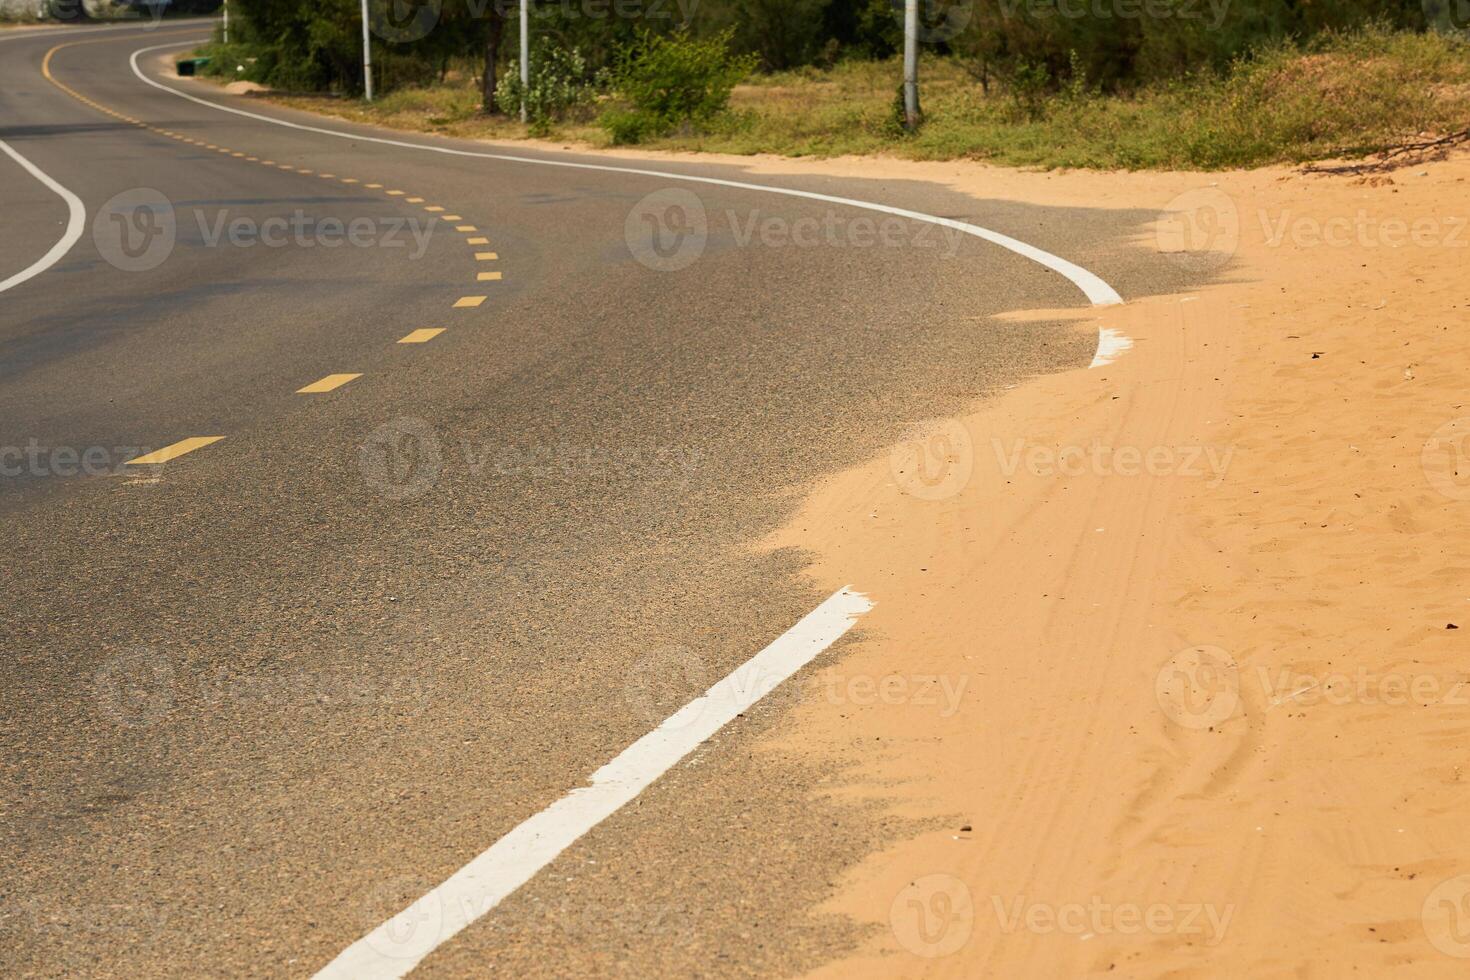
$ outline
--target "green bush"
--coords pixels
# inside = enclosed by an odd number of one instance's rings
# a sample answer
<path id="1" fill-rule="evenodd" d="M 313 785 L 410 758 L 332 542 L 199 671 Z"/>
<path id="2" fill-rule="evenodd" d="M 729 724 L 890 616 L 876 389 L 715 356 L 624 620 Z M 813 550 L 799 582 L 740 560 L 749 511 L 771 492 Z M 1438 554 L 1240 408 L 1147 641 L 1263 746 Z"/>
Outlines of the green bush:
<path id="1" fill-rule="evenodd" d="M 666 37 L 646 34 L 622 54 L 614 75 L 614 87 L 631 108 L 616 108 L 604 114 L 602 122 L 615 143 L 637 142 L 645 136 L 666 133 L 682 126 L 700 126 L 708 123 L 727 108 L 732 88 L 754 70 L 759 59 L 753 55 L 735 55 L 730 49 L 732 32 L 728 30 L 708 38 L 694 38 L 682 30 Z"/>
<path id="2" fill-rule="evenodd" d="M 523 95 L 532 132 L 543 135 L 549 131 L 552 122 L 569 118 L 576 110 L 591 105 L 604 79 L 591 73 L 586 59 L 577 48 L 565 49 L 551 40 L 535 45 L 532 52 L 529 83 L 523 91 L 518 60 L 511 61 L 497 88 L 496 102 L 502 112 L 515 117 L 520 111 Z"/>

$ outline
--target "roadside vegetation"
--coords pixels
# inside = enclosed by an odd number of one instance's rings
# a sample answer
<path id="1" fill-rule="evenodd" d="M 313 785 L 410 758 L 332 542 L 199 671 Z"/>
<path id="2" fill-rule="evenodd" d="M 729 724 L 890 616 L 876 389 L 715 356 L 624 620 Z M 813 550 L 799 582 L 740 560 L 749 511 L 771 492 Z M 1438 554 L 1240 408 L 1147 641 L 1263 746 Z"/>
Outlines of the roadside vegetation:
<path id="1" fill-rule="evenodd" d="M 1005 164 L 1050 167 L 1210 169 L 1360 156 L 1470 128 L 1470 41 L 1451 24 L 1436 23 L 1432 5 L 1330 3 L 1327 10 L 1272 0 L 1197 5 L 1202 20 L 1057 16 L 1056 0 L 988 0 L 996 6 L 929 3 L 921 77 L 924 121 L 915 133 L 904 130 L 897 102 L 900 40 L 888 0 L 878 0 L 840 30 L 818 17 L 807 32 L 752 30 L 764 0 L 725 0 L 727 17 L 709 13 L 664 30 L 613 18 L 557 26 L 553 16 L 536 14 L 530 83 L 523 94 L 515 59 L 501 57 L 501 40 L 515 36 L 514 20 L 490 24 L 444 1 L 442 19 L 422 38 L 373 50 L 383 91 L 371 105 L 358 99 L 351 16 L 304 37 L 304 50 L 262 42 L 262 20 L 248 20 L 229 49 L 217 43 L 204 50 L 212 74 L 271 85 L 271 98 L 304 108 L 400 128 L 476 138 L 542 137 L 594 146 L 637 145 L 660 149 L 815 156 L 881 153 L 917 159 L 982 159 Z M 297 0 L 236 0 L 237 22 L 269 6 L 304 16 Z M 828 9 L 818 0 L 797 0 L 789 10 Z M 517 118 L 524 93 L 530 122 Z"/>

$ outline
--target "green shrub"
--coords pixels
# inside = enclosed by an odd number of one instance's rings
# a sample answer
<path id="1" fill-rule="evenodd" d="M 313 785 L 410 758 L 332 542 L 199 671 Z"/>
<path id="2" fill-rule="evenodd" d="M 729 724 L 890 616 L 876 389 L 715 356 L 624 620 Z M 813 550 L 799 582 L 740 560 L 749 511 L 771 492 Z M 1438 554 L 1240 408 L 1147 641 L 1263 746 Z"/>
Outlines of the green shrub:
<path id="1" fill-rule="evenodd" d="M 548 133 L 552 122 L 568 118 L 578 109 L 588 106 L 594 101 L 602 79 L 590 72 L 586 59 L 577 48 L 564 48 L 551 41 L 536 44 L 532 51 L 529 84 L 523 91 L 518 60 L 511 61 L 497 88 L 496 102 L 501 111 L 513 117 L 519 113 L 524 93 L 528 121 L 534 134 Z"/>
<path id="2" fill-rule="evenodd" d="M 666 37 L 646 34 L 622 54 L 614 75 L 615 89 L 632 109 L 616 108 L 604 114 L 603 124 L 615 142 L 636 142 L 649 135 L 666 133 L 682 126 L 697 127 L 708 123 L 727 108 L 733 87 L 755 69 L 758 59 L 752 55 L 736 55 L 730 51 L 731 30 L 706 38 L 694 38 L 682 30 Z"/>

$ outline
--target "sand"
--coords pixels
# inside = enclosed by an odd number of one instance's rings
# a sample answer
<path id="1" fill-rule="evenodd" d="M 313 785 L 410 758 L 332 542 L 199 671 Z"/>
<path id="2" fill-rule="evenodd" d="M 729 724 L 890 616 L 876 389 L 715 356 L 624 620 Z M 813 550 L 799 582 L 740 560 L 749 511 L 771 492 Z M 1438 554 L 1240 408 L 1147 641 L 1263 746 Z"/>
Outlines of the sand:
<path id="1" fill-rule="evenodd" d="M 1470 969 L 1470 835 L 1465 832 L 1470 719 L 1470 454 L 1465 332 L 1470 322 L 1470 156 L 1461 156 L 1374 179 L 1304 176 L 1282 169 L 1233 174 L 1033 174 L 960 164 L 756 161 L 756 172 L 827 172 L 938 180 L 981 197 L 1172 210 L 1146 240 L 1163 262 L 1234 263 L 1215 286 L 1080 315 L 1078 329 L 1121 328 L 1136 345 L 1114 365 L 1031 380 L 814 489 L 801 516 L 772 542 L 817 555 L 809 572 L 829 589 L 852 583 L 876 600 L 863 635 L 798 709 L 781 751 L 799 751 L 842 773 L 843 796 L 878 802 L 919 827 L 847 872 L 823 910 L 867 924 L 867 945 L 817 973 L 819 977 L 1305 976 L 1465 976 Z"/>

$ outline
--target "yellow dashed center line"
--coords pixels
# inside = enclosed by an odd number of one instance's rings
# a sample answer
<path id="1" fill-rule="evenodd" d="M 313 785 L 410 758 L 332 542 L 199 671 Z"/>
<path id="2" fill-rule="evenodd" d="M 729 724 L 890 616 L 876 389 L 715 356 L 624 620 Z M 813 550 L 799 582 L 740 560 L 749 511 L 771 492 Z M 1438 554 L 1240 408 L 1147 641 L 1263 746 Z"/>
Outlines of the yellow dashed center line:
<path id="1" fill-rule="evenodd" d="M 341 182 L 345 184 L 356 184 L 360 182 L 356 179 L 352 178 L 341 178 Z"/>
<path id="2" fill-rule="evenodd" d="M 418 328 L 396 342 L 402 344 L 415 344 L 424 343 L 444 332 L 444 328 Z"/>
<path id="3" fill-rule="evenodd" d="M 455 302 L 454 308 L 475 308 L 484 303 L 487 297 L 482 295 L 480 296 L 466 296 L 461 298 Z"/>
<path id="4" fill-rule="evenodd" d="M 127 461 L 125 465 L 146 465 L 163 463 L 219 441 L 226 437 L 220 436 L 187 438 L 156 451 Z"/>
<path id="5" fill-rule="evenodd" d="M 360 373 L 344 373 L 340 374 L 332 374 L 297 390 L 297 393 L 312 394 L 330 392 L 362 376 Z"/>
<path id="6" fill-rule="evenodd" d="M 467 239 L 467 244 L 472 245 L 488 245 L 489 243 L 487 238 L 481 237 L 472 237 Z"/>
<path id="7" fill-rule="evenodd" d="M 442 206 L 433 205 L 435 206 L 427 206 L 423 209 L 427 212 L 434 213 L 439 213 L 445 210 Z"/>
<path id="8" fill-rule="evenodd" d="M 498 281 L 502 279 L 502 273 L 498 271 L 492 272 L 479 272 L 477 276 L 477 281 Z"/>
<path id="9" fill-rule="evenodd" d="M 478 230 L 475 225 L 465 224 L 456 227 L 456 231 L 468 233 L 474 232 Z"/>
<path id="10" fill-rule="evenodd" d="M 475 252 L 475 259 L 478 261 L 493 261 L 498 259 L 498 254 L 495 252 Z"/>
<path id="11" fill-rule="evenodd" d="M 405 192 L 398 190 L 389 190 L 386 192 L 388 196 L 401 196 L 405 194 Z"/>
<path id="12" fill-rule="evenodd" d="M 458 222 L 463 220 L 460 215 L 441 215 L 442 219 L 448 222 Z"/>
<path id="13" fill-rule="evenodd" d="M 419 197 L 410 197 L 406 199 L 406 203 L 418 204 L 422 203 L 426 199 Z"/>

